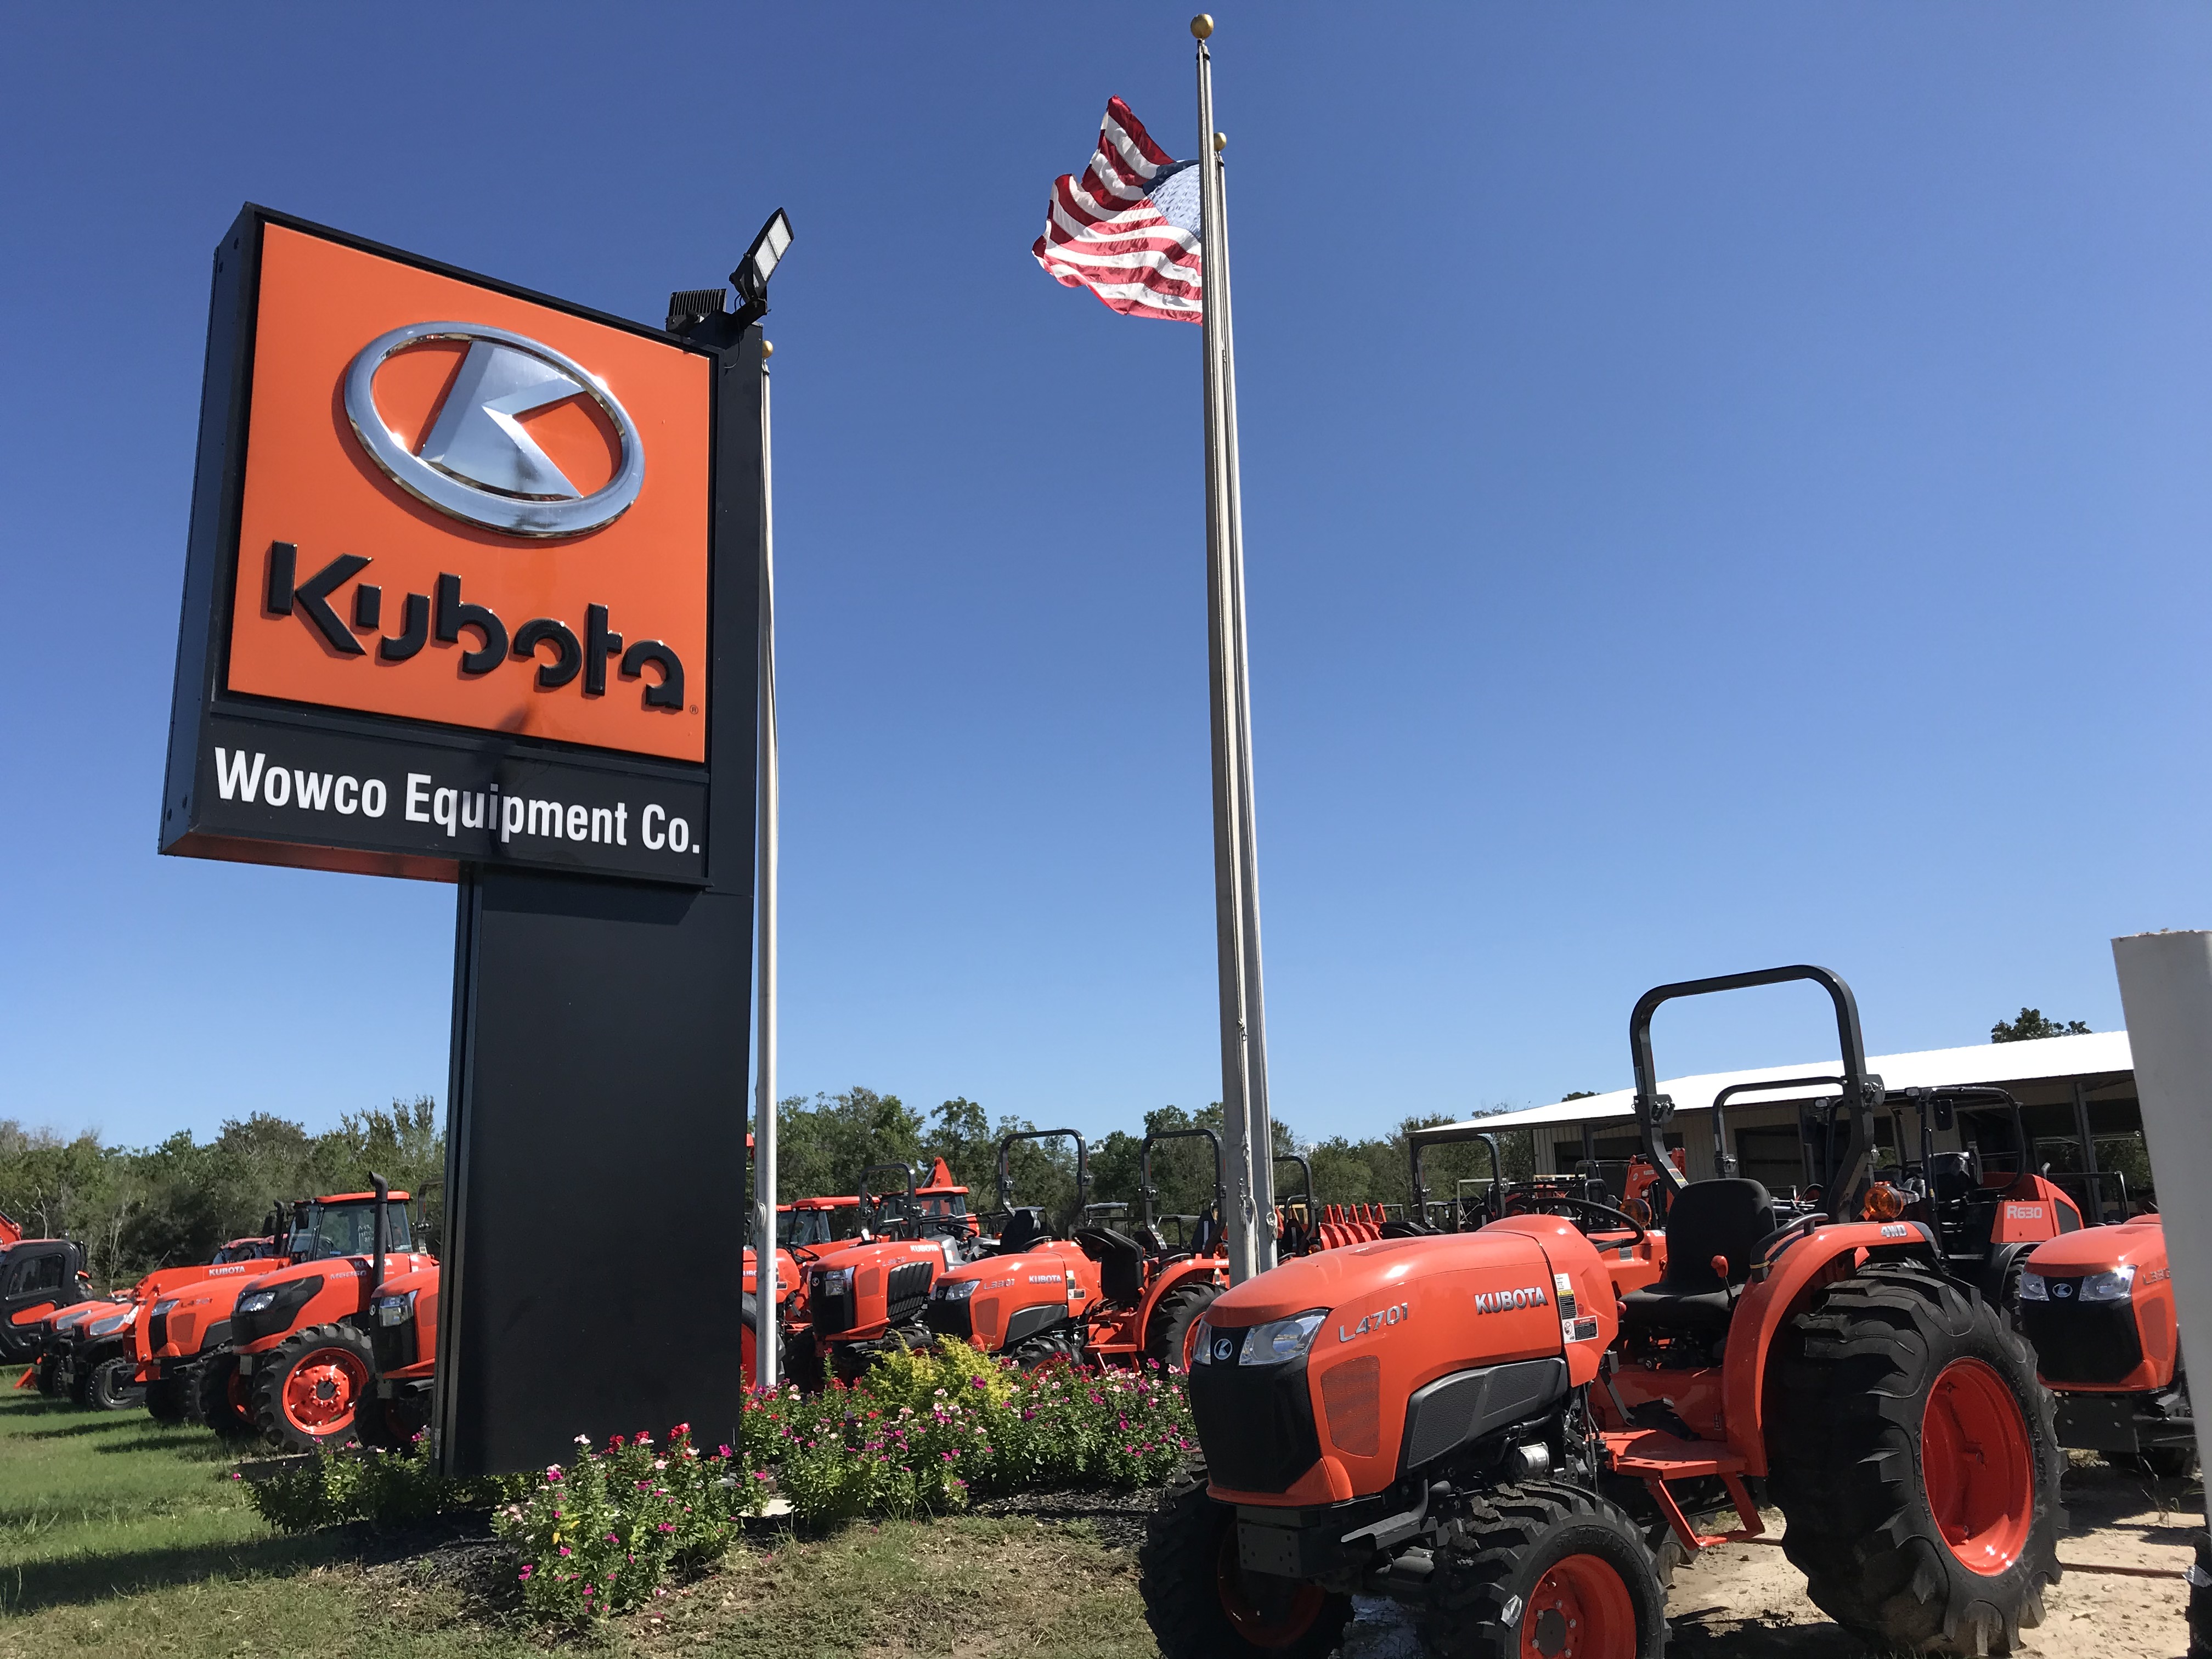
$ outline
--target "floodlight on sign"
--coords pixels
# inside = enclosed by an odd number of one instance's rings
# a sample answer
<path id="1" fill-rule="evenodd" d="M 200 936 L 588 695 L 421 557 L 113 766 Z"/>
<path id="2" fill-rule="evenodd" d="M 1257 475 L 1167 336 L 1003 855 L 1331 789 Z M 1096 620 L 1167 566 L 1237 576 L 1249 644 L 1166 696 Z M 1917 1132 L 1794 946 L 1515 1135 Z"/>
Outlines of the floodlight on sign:
<path id="1" fill-rule="evenodd" d="M 764 307 L 769 281 L 793 240 L 792 228 L 787 214 L 781 208 L 773 214 L 757 235 L 739 266 L 732 273 L 731 281 L 747 306 Z"/>

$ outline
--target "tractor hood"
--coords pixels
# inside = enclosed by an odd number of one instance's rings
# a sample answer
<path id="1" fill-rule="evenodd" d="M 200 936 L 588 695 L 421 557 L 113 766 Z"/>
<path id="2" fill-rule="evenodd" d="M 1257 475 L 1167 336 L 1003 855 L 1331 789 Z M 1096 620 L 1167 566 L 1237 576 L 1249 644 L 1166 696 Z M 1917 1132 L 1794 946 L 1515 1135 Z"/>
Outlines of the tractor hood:
<path id="1" fill-rule="evenodd" d="M 1395 1302 L 1434 1274 L 1476 1275 L 1486 1285 L 1492 1276 L 1550 1291 L 1550 1270 L 1544 1250 L 1534 1238 L 1511 1232 L 1486 1231 L 1479 1233 L 1389 1239 L 1343 1248 L 1293 1260 L 1232 1288 L 1211 1304 L 1206 1317 L 1213 1327 L 1243 1327 L 1376 1297 Z"/>
<path id="2" fill-rule="evenodd" d="M 2029 1271 L 2051 1277 L 2070 1277 L 2133 1266 L 2147 1273 L 2165 1268 L 2168 1261 L 2161 1218 L 2150 1215 L 2125 1223 L 2081 1229 L 2039 1245 L 2025 1263 Z"/>

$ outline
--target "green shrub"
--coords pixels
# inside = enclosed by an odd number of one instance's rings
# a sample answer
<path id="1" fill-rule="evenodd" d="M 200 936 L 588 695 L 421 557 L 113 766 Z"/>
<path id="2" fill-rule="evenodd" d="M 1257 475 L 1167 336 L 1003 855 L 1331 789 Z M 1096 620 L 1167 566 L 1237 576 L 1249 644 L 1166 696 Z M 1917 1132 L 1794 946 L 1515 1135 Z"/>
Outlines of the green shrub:
<path id="1" fill-rule="evenodd" d="M 297 1534 L 361 1520 L 381 1526 L 404 1524 L 447 1511 L 489 1509 L 501 1503 L 514 1487 L 514 1477 L 453 1480 L 440 1474 L 429 1458 L 427 1435 L 417 1435 L 406 1450 L 360 1450 L 353 1446 L 324 1450 L 307 1462 L 247 1485 L 247 1494 L 255 1509 L 278 1530 Z"/>
<path id="2" fill-rule="evenodd" d="M 568 1466 L 552 1465 L 494 1515 L 495 1531 L 517 1551 L 525 1607 L 535 1618 L 571 1627 L 611 1613 L 631 1611 L 664 1595 L 669 1577 L 693 1572 L 719 1559 L 735 1540 L 743 1515 L 757 1513 L 766 1502 L 768 1482 L 754 1479 L 729 1446 L 702 1458 L 690 1444 L 688 1425 L 679 1425 L 659 1446 L 647 1435 L 613 1437 L 602 1451 L 580 1436 L 576 1459 Z"/>

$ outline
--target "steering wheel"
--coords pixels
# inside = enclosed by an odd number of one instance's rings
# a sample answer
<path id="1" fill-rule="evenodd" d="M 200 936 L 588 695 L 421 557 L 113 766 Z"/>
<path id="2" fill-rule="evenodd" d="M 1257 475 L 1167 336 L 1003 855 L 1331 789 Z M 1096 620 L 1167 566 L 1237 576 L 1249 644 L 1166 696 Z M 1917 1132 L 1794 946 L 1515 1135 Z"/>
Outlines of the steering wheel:
<path id="1" fill-rule="evenodd" d="M 1540 1192 L 1512 1195 L 1527 1200 L 1527 1207 L 1519 1213 L 1555 1213 L 1561 1210 L 1575 1212 L 1576 1224 L 1585 1232 L 1625 1228 L 1634 1231 L 1636 1243 L 1643 1243 L 1650 1233 L 1647 1225 L 1626 1212 L 1604 1203 L 1562 1193 Z M 1602 1221 L 1607 1224 L 1595 1227 L 1583 1224 L 1582 1217 L 1585 1215 Z"/>

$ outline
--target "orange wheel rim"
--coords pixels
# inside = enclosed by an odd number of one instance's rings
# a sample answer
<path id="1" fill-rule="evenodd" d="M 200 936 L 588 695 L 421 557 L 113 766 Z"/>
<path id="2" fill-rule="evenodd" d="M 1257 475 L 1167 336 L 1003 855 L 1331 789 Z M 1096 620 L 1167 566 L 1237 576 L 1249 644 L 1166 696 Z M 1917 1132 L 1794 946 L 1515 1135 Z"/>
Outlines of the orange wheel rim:
<path id="1" fill-rule="evenodd" d="M 1521 1659 L 1635 1659 L 1638 1650 L 1635 1611 L 1627 1586 L 1614 1566 L 1594 1555 L 1577 1554 L 1563 1559 L 1543 1573 L 1521 1615 Z"/>
<path id="2" fill-rule="evenodd" d="M 327 1435 L 343 1429 L 350 1423 L 367 1382 L 368 1371 L 358 1358 L 344 1349 L 312 1351 L 293 1367 L 283 1383 L 283 1406 L 286 1417 L 295 1428 L 311 1435 Z"/>
<path id="3" fill-rule="evenodd" d="M 1286 1648 L 1314 1626 L 1326 1600 L 1321 1587 L 1309 1583 L 1244 1573 L 1239 1556 L 1236 1526 L 1232 1523 L 1224 1533 L 1218 1563 L 1217 1585 L 1219 1602 L 1238 1637 L 1260 1648 Z M 1261 1577 L 1279 1589 L 1263 1588 L 1251 1583 L 1251 1577 Z"/>
<path id="4" fill-rule="evenodd" d="M 1182 1346 L 1179 1368 L 1187 1374 L 1190 1370 L 1200 1327 L 1203 1322 L 1200 1319 L 1193 1318 L 1187 1326 Z"/>
<path id="5" fill-rule="evenodd" d="M 2024 1418 L 2012 1391 L 1995 1369 L 1978 1358 L 1952 1361 L 1939 1375 L 1924 1406 L 1921 1445 L 1923 1483 L 1932 1516 L 1951 1553 L 1968 1569 L 1984 1577 L 2002 1574 L 2018 1561 L 2026 1548 L 2034 1515 L 2034 1460 Z"/>

